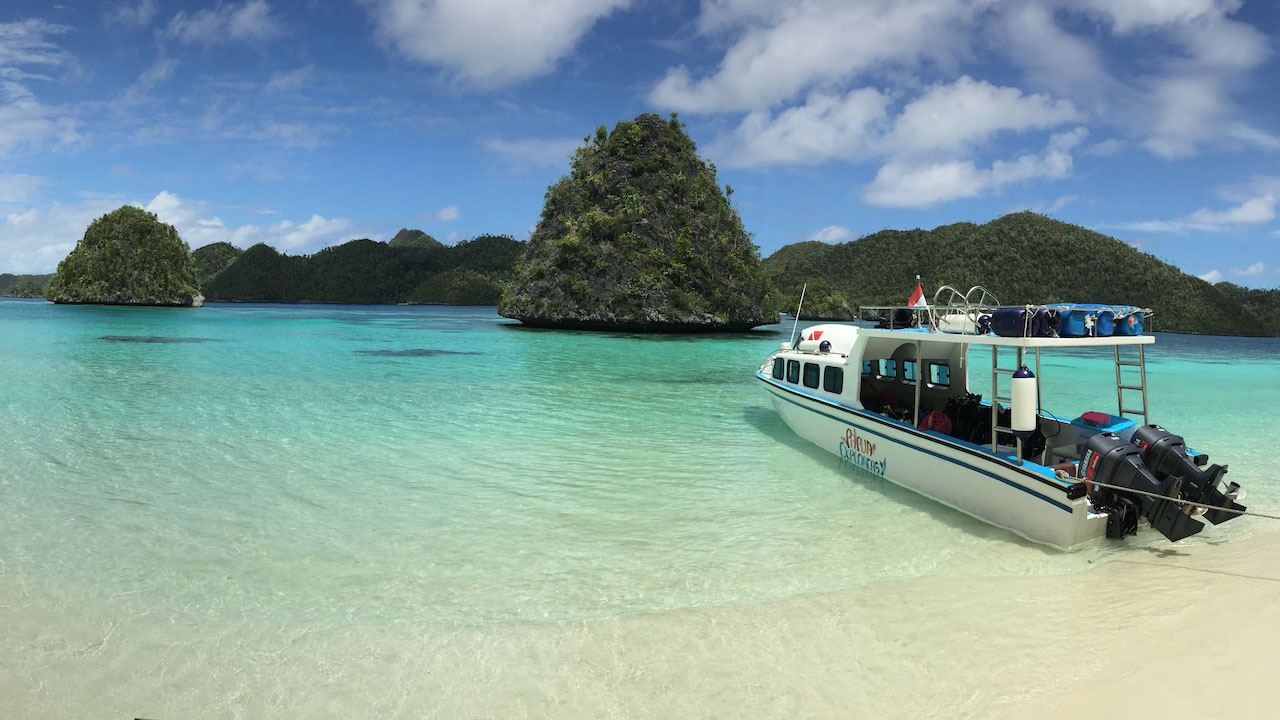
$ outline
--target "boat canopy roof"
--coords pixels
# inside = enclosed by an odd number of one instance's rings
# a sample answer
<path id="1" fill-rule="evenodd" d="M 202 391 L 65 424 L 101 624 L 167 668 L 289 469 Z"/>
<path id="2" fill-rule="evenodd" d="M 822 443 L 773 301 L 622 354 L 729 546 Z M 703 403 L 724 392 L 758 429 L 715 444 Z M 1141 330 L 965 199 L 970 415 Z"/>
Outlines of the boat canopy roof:
<path id="1" fill-rule="evenodd" d="M 1144 333 L 1144 320 L 1153 314 L 1150 308 L 1125 305 L 1060 303 L 1016 305 L 1001 305 L 990 292 L 981 286 L 975 286 L 964 294 L 945 284 L 935 294 L 933 303 L 920 302 L 910 306 L 862 306 L 858 316 L 865 318 L 870 314 L 881 319 L 880 326 L 860 330 L 861 335 L 868 338 L 891 338 L 971 345 L 1029 348 L 1139 346 L 1154 343 L 1154 337 Z M 1107 324 L 1125 322 L 1124 332 L 1118 327 L 1101 330 L 1104 318 Z M 1041 318 L 1055 323 L 1035 328 Z M 1010 332 L 1010 318 L 1014 329 L 1023 332 Z"/>
<path id="2" fill-rule="evenodd" d="M 861 328 L 858 333 L 867 338 L 896 338 L 906 341 L 918 339 L 934 342 L 946 342 L 970 345 L 1022 347 L 1029 348 L 1078 347 L 1103 347 L 1153 344 L 1155 339 L 1152 335 L 1114 335 L 1102 337 L 1003 337 L 992 334 L 970 334 L 950 333 L 924 328 L 884 329 Z"/>

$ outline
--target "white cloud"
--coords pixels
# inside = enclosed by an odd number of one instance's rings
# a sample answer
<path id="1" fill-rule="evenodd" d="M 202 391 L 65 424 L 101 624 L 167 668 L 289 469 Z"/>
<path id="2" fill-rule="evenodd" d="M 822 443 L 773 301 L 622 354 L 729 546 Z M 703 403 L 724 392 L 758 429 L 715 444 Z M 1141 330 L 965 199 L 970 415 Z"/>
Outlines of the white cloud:
<path id="1" fill-rule="evenodd" d="M 480 141 L 485 150 L 502 160 L 509 170 L 516 171 L 547 167 L 567 171 L 570 159 L 578 146 L 582 145 L 583 140 L 562 138 L 530 138 L 519 140 L 509 140 L 497 138 L 490 138 Z"/>
<path id="2" fill-rule="evenodd" d="M 1139 100 L 1127 113 L 1129 121 L 1139 123 L 1146 137 L 1142 144 L 1152 153 L 1169 159 L 1197 154 L 1203 145 L 1237 142 L 1271 148 L 1280 147 L 1280 139 L 1235 117 L 1239 113 L 1230 95 L 1241 87 L 1248 72 L 1262 64 L 1271 53 L 1267 37 L 1253 27 L 1225 17 L 1239 8 L 1239 3 L 1207 0 L 1146 0 L 1134 3 L 1113 3 L 1094 0 L 1094 4 L 1114 19 L 1117 34 L 1164 28 L 1162 38 L 1176 48 L 1160 59 L 1161 71 L 1137 77 L 1131 82 L 1133 96 Z"/>
<path id="3" fill-rule="evenodd" d="M 242 5 L 220 5 L 212 9 L 206 9 L 190 14 L 180 10 L 171 20 L 166 31 L 167 35 L 183 42 L 209 46 L 225 42 L 240 41 L 258 42 L 273 39 L 284 34 L 284 27 L 271 13 L 271 8 L 265 0 L 247 0 Z"/>
<path id="4" fill-rule="evenodd" d="M 671 69 L 649 94 L 650 102 L 681 111 L 704 112 L 748 111 L 767 108 L 814 88 L 849 81 L 868 71 L 897 66 L 910 68 L 928 62 L 950 65 L 967 50 L 967 33 L 956 29 L 967 24 L 981 4 L 954 0 L 919 0 L 910 4 L 893 0 L 874 0 L 852 3 L 841 0 L 814 0 L 806 3 L 704 2 L 700 25 L 704 33 L 714 33 L 730 27 L 741 36 L 725 52 L 718 69 L 708 77 L 697 78 L 684 66 Z"/>
<path id="5" fill-rule="evenodd" d="M 487 88 L 499 87 L 546 74 L 575 47 L 578 41 L 597 21 L 630 4 L 630 0 L 367 0 L 380 35 L 402 55 L 409 59 L 443 67 L 467 83 Z"/>
<path id="6" fill-rule="evenodd" d="M 161 55 L 139 75 L 136 81 L 122 92 L 116 104 L 117 109 L 121 109 L 125 106 L 134 105 L 148 99 L 150 91 L 171 77 L 178 65 L 178 60 Z"/>
<path id="7" fill-rule="evenodd" d="M 228 181 L 235 182 L 246 177 L 265 182 L 278 182 L 286 179 L 278 163 L 269 161 L 263 162 L 251 161 L 228 163 L 220 168 L 222 174 Z"/>
<path id="8" fill-rule="evenodd" d="M 1068 204 L 1079 201 L 1079 196 L 1075 194 L 1069 194 L 1058 197 L 1049 207 L 1045 209 L 1044 214 L 1050 214 L 1056 212 Z"/>
<path id="9" fill-rule="evenodd" d="M 52 273 L 58 264 L 75 246 L 89 224 L 96 218 L 122 204 L 119 199 L 107 196 L 83 198 L 79 203 L 71 205 L 58 203 L 45 207 L 33 207 L 11 212 L 0 218 L 0 272 L 21 273 Z"/>
<path id="10" fill-rule="evenodd" d="M 813 92 L 804 104 L 786 109 L 773 117 L 766 111 L 750 112 L 733 132 L 717 139 L 708 146 L 708 154 L 722 159 L 727 166 L 752 166 L 819 163 L 834 159 L 858 161 L 882 155 L 896 160 L 927 155 L 963 156 L 1001 132 L 1047 129 L 1071 121 L 1079 115 L 1071 105 L 1040 94 L 1026 95 L 1016 88 L 1000 87 L 964 76 L 951 83 L 931 86 L 907 104 L 895 118 L 889 118 L 890 96 L 870 87 L 853 90 L 843 97 Z"/>
<path id="11" fill-rule="evenodd" d="M 974 197 L 1015 183 L 1033 180 L 1062 178 L 1070 174 L 1073 164 L 1070 151 L 1084 136 L 1083 128 L 1072 132 L 1055 134 L 1043 154 L 1024 154 L 1011 161 L 997 160 L 988 168 L 979 168 L 970 160 L 958 160 L 924 164 L 914 164 L 893 160 L 881 167 L 873 180 L 864 190 L 864 198 L 869 204 L 877 206 L 922 208 L 961 198 Z"/>
<path id="12" fill-rule="evenodd" d="M 269 93 L 293 91 L 303 87 L 314 75 L 314 65 L 309 64 L 293 70 L 273 73 L 271 77 L 265 85 L 264 90 Z"/>
<path id="13" fill-rule="evenodd" d="M 1108 19 L 1119 35 L 1168 25 L 1189 23 L 1210 16 L 1218 16 L 1229 7 L 1233 10 L 1239 6 L 1239 2 L 1222 2 L 1218 0 L 1126 0 L 1120 3 L 1109 0 L 1084 0 L 1081 5 Z"/>
<path id="14" fill-rule="evenodd" d="M 823 228 L 807 236 L 806 240 L 814 240 L 826 243 L 836 243 L 845 241 L 852 238 L 854 234 L 849 228 L 837 225 L 832 225 Z"/>
<path id="15" fill-rule="evenodd" d="M 1248 145 L 1253 145 L 1269 150 L 1280 149 L 1280 138 L 1265 131 L 1242 123 L 1234 123 L 1224 127 L 1223 131 L 1226 136 L 1242 141 Z"/>
<path id="16" fill-rule="evenodd" d="M 718 139 L 708 146 L 708 155 L 723 158 L 724 165 L 741 167 L 786 164 L 812 164 L 834 159 L 860 160 L 875 154 L 886 124 L 889 99 L 875 89 L 856 89 L 843 97 L 814 93 L 804 105 L 790 108 L 773 118 L 765 110 L 748 114 L 733 133 Z"/>
<path id="17" fill-rule="evenodd" d="M 1210 270 L 1207 272 L 1198 276 L 1201 279 L 1212 284 L 1215 284 L 1221 281 L 1223 276 L 1219 270 L 1215 268 Z"/>
<path id="18" fill-rule="evenodd" d="M 1001 7 L 997 22 L 988 31 L 998 47 L 1012 59 L 1034 85 L 1045 88 L 1098 114 L 1113 104 L 1115 99 L 1125 96 L 1117 94 L 1126 89 L 1108 70 L 1101 52 L 1094 42 L 1063 30 L 1055 19 L 1055 9 L 1051 3 L 1011 3 Z"/>
<path id="19" fill-rule="evenodd" d="M 887 141 L 896 153 L 935 151 L 953 152 L 964 151 L 972 145 L 986 140 L 998 132 L 1051 128 L 1079 119 L 1079 114 L 1070 102 L 1055 100 L 1044 94 L 1024 95 L 1018 88 L 998 87 L 984 81 L 978 81 L 966 75 L 952 83 L 935 85 L 929 88 L 918 98 L 907 104 L 895 122 L 894 129 Z"/>
<path id="20" fill-rule="evenodd" d="M 243 248 L 262 242 L 282 251 L 306 252 L 353 238 L 357 225 L 353 220 L 343 218 L 328 219 L 315 213 L 309 219 L 299 222 L 284 220 L 268 225 L 252 225 L 228 226 L 213 213 L 213 207 L 208 203 L 197 201 L 186 201 L 167 191 L 162 191 L 142 208 L 154 213 L 163 222 L 174 225 L 183 239 L 193 249 L 215 242 L 225 242 Z"/>
<path id="21" fill-rule="evenodd" d="M 434 212 L 418 215 L 414 219 L 420 222 L 437 223 L 450 222 L 456 220 L 460 217 L 460 208 L 456 205 L 448 205 Z"/>
<path id="22" fill-rule="evenodd" d="M 1186 217 L 1183 221 L 1187 227 L 1203 230 L 1217 230 L 1232 226 L 1256 225 L 1270 221 L 1275 217 L 1276 197 L 1270 194 L 1249 199 L 1238 205 L 1221 211 L 1213 211 L 1206 208 L 1200 209 Z"/>
<path id="23" fill-rule="evenodd" d="M 1110 227 L 1147 232 L 1182 233 L 1190 230 L 1211 231 L 1233 230 L 1267 223 L 1275 218 L 1277 202 L 1280 197 L 1280 176 L 1255 175 L 1246 183 L 1225 186 L 1219 189 L 1217 194 L 1227 200 L 1238 204 L 1221 210 L 1202 208 L 1191 213 L 1171 220 L 1157 220 L 1115 224 Z"/>
<path id="24" fill-rule="evenodd" d="M 40 19 L 28 19 L 22 21 L 0 24 L 0 77 L 15 79 L 33 77 L 17 69 L 22 67 L 35 65 L 55 68 L 64 66 L 70 62 L 70 55 L 50 41 L 49 37 L 65 33 L 70 29 L 66 26 L 50 23 Z"/>
<path id="25" fill-rule="evenodd" d="M 68 31 L 67 27 L 35 19 L 0 24 L 0 158 L 17 149 L 37 151 L 70 145 L 80 141 L 79 122 L 64 109 L 42 103 L 24 82 L 29 80 L 46 81 L 54 79 L 46 73 L 66 70 L 74 64 L 70 56 L 49 39 Z"/>
<path id="26" fill-rule="evenodd" d="M 1150 135 L 1143 144 L 1150 151 L 1159 156 L 1169 158 L 1185 157 L 1195 153 L 1199 143 L 1209 135 L 1214 121 L 1226 102 L 1219 84 L 1211 78 L 1184 76 L 1164 78 L 1155 82 L 1148 96 L 1148 101 L 1159 110 L 1154 116 Z"/>
<path id="27" fill-rule="evenodd" d="M 1050 129 L 1066 122 L 1083 123 L 1127 138 L 1105 140 L 1082 152 L 1104 156 L 1134 146 L 1166 158 L 1187 157 L 1212 146 L 1280 148 L 1280 136 L 1244 116 L 1232 97 L 1248 87 L 1250 76 L 1271 54 L 1270 41 L 1261 31 L 1229 17 L 1242 7 L 1238 0 L 1139 0 L 1121 4 L 1106 0 L 862 0 L 808 0 L 783 4 L 755 0 L 702 0 L 697 29 L 711 48 L 721 43 L 726 48 L 712 68 L 673 66 L 649 92 L 650 101 L 666 108 L 699 113 L 743 113 L 734 130 L 712 143 L 733 165 L 812 164 L 828 159 L 866 160 L 869 137 L 839 125 L 841 119 L 828 109 L 836 100 L 864 90 L 907 104 L 896 119 L 897 129 L 878 152 L 891 160 L 913 152 L 932 153 L 931 163 L 964 162 L 971 147 L 1003 133 Z M 991 53 L 1006 55 L 1026 82 L 1005 80 L 998 86 L 961 69 L 988 67 L 1000 60 Z M 816 138 L 788 132 L 788 126 L 803 120 Z M 919 88 L 939 76 L 947 82 Z"/>
<path id="28" fill-rule="evenodd" d="M 45 178 L 35 175 L 15 173 L 0 173 L 0 205 L 9 204 L 21 204 L 30 202 L 38 193 L 39 188 L 49 183 Z"/>
<path id="29" fill-rule="evenodd" d="M 1124 143 L 1117 139 L 1113 138 L 1089 145 L 1080 151 L 1084 154 L 1094 156 L 1107 156 L 1115 154 L 1124 148 Z"/>
<path id="30" fill-rule="evenodd" d="M 158 10 L 155 0 L 141 0 L 135 4 L 126 2 L 118 4 L 105 13 L 105 20 L 110 24 L 118 24 L 133 27 L 143 27 L 149 25 L 156 15 Z"/>
<path id="31" fill-rule="evenodd" d="M 1263 275 L 1266 271 L 1267 267 L 1266 263 L 1262 261 L 1258 261 L 1243 269 L 1233 267 L 1227 273 L 1236 276 L 1254 277 Z"/>

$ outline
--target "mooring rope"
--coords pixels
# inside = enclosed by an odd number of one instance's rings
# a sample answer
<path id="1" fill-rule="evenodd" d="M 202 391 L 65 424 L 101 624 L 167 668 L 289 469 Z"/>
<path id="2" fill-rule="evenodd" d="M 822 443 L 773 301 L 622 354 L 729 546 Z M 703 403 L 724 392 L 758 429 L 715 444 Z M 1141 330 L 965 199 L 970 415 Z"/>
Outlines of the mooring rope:
<path id="1" fill-rule="evenodd" d="M 1206 504 L 1193 501 L 1174 498 L 1156 493 L 1095 481 L 1087 481 L 1087 484 L 1118 490 L 1124 492 L 1144 495 L 1159 499 L 1166 500 L 1180 504 L 1233 513 L 1240 515 L 1246 515 L 1276 520 L 1280 520 L 1280 515 L 1274 515 Z"/>

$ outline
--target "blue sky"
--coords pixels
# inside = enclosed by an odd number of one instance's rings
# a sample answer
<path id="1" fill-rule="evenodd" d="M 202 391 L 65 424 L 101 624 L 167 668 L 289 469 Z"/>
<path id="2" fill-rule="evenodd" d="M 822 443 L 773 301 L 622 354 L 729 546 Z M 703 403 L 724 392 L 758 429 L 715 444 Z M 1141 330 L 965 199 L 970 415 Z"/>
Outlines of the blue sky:
<path id="1" fill-rule="evenodd" d="M 1193 274 L 1254 287 L 1280 287 L 1280 119 L 1277 3 L 1227 0 L 814 0 L 787 3 L 774 0 L 309 0 L 34 2 L 8 0 L 0 11 L 0 272 L 52 272 L 94 217 L 130 202 L 175 225 L 192 248 L 223 239 L 241 247 L 263 241 L 289 253 L 306 253 L 356 237 L 386 240 L 401 227 L 417 227 L 447 242 L 493 232 L 525 239 L 537 222 L 546 186 L 568 171 L 568 154 L 594 129 L 647 112 L 678 112 L 705 158 L 715 163 L 762 255 L 804 238 L 840 242 L 886 228 L 926 228 L 1029 209 L 1119 237 Z"/>

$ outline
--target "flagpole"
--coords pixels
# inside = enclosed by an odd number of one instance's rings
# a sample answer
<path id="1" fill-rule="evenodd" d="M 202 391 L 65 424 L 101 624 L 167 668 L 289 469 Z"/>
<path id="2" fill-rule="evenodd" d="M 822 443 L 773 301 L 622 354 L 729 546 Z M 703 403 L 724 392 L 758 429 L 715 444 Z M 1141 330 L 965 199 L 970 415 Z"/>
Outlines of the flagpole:
<path id="1" fill-rule="evenodd" d="M 805 293 L 807 289 L 807 281 L 802 288 L 802 294 L 799 302 L 795 319 L 793 326 L 792 338 L 794 339 L 802 306 Z"/>

